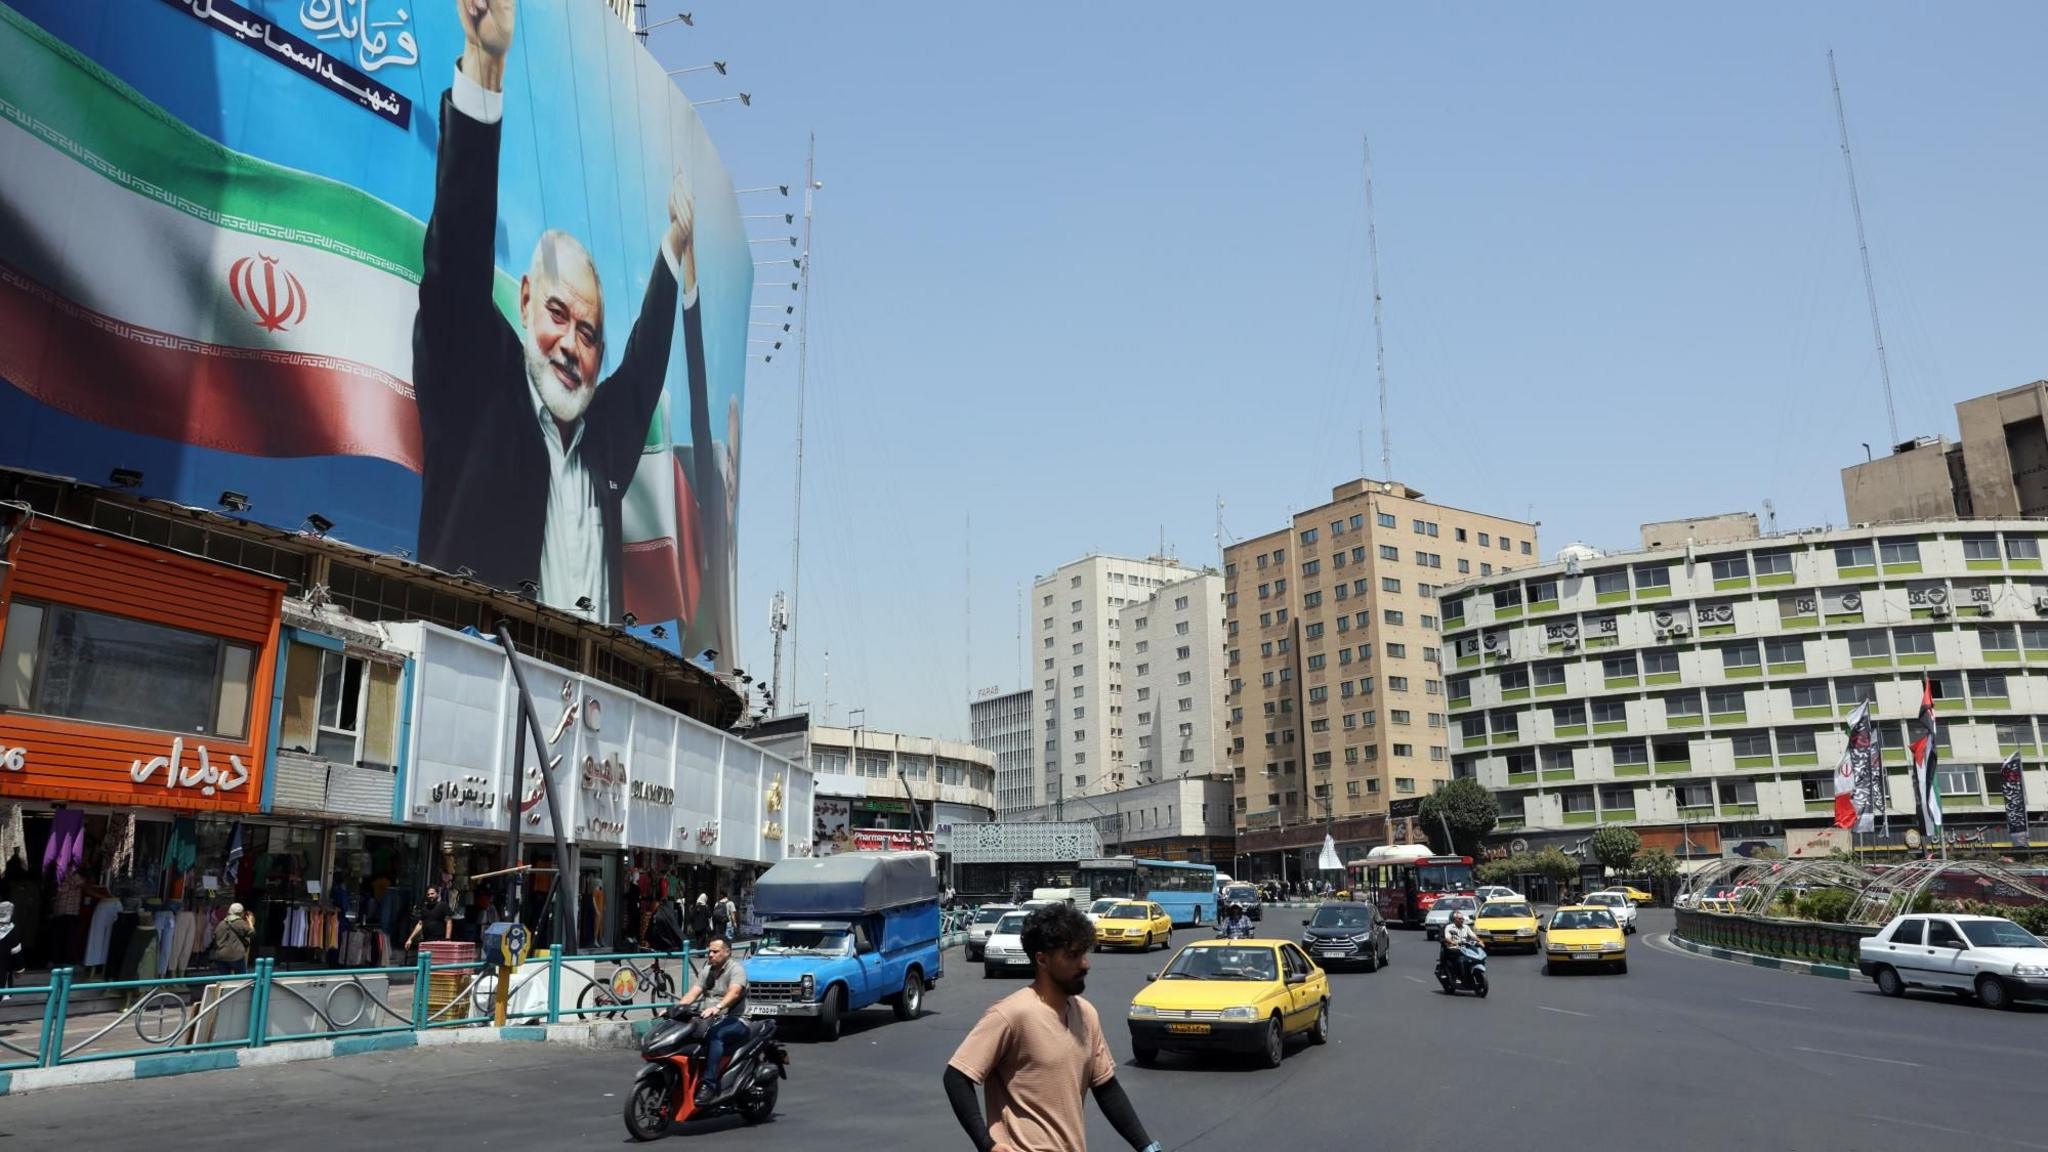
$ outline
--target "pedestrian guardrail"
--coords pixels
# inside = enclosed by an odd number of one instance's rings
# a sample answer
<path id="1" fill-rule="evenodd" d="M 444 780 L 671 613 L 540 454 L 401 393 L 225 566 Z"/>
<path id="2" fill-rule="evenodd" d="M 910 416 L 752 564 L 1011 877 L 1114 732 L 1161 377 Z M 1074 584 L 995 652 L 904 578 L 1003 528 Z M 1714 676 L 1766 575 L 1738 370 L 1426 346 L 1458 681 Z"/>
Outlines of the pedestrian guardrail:
<path id="1" fill-rule="evenodd" d="M 1769 918 L 1740 913 L 1681 909 L 1676 911 L 1676 935 L 1698 944 L 1787 959 L 1854 967 L 1859 961 L 1859 942 L 1883 930 L 1879 927 Z"/>
<path id="2" fill-rule="evenodd" d="M 492 1025 L 500 969 L 475 962 L 436 964 L 423 952 L 416 964 L 384 968 L 285 970 L 268 958 L 256 960 L 248 973 L 83 983 L 74 968 L 56 968 L 45 984 L 8 989 L 14 1003 L 43 1007 L 34 1032 L 0 1030 L 0 1072 L 154 1055 L 265 1047 L 269 1044 Z M 566 955 L 550 948 L 514 970 L 507 994 L 507 1024 L 551 1024 L 649 1017 L 675 1005 L 701 972 L 702 956 L 687 947 L 677 953 L 625 952 Z M 72 1005 L 111 998 L 124 1003 L 118 1011 L 74 1015 Z"/>

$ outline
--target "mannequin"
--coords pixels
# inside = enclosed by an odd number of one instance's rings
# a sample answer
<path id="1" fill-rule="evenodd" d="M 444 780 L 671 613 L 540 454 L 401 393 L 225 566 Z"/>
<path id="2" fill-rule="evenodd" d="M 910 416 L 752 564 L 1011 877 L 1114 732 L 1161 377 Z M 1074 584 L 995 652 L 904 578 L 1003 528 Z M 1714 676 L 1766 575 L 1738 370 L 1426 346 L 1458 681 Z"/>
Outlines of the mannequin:
<path id="1" fill-rule="evenodd" d="M 11 1000 L 11 995 L 6 991 L 13 987 L 15 973 L 24 963 L 22 938 L 14 919 L 14 905 L 10 902 L 0 901 L 0 1002 Z"/>

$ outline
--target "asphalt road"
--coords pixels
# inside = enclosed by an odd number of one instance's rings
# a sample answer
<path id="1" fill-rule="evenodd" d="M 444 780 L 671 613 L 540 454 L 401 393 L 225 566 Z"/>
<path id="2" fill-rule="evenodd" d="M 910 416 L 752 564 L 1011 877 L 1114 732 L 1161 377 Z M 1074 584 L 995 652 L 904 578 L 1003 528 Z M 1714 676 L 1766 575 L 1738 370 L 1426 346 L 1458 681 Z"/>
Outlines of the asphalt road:
<path id="1" fill-rule="evenodd" d="M 2048 1009 L 1995 1012 L 1930 995 L 1888 1001 L 1870 987 L 1703 959 L 1659 945 L 1671 917 L 1652 911 L 1632 943 L 1630 974 L 1542 977 L 1538 957 L 1500 956 L 1492 960 L 1493 996 L 1445 998 L 1429 978 L 1435 948 L 1413 932 L 1396 934 L 1390 969 L 1334 975 L 1333 1042 L 1325 1048 L 1293 1048 L 1280 1070 L 1168 1055 L 1156 1070 L 1131 1065 L 1121 1010 L 1164 956 L 1095 956 L 1088 995 L 1101 1009 L 1123 1081 L 1154 1136 L 1169 1149 L 1556 1147 L 1591 1149 L 2048 1149 L 2048 1128 L 2031 1102 L 2048 1068 Z M 323 1147 L 579 1149 L 624 1144 L 620 1111 L 638 1056 L 518 1043 L 402 1052 L 0 1098 L 0 1147 L 79 1150 Z M 945 1060 L 988 1003 L 1020 984 L 986 980 L 957 953 L 923 1020 L 896 1024 L 885 1009 L 863 1014 L 836 1045 L 798 1042 L 777 1117 L 755 1130 L 728 1118 L 672 1136 L 694 1146 L 757 1149 L 966 1149 L 938 1084 Z M 1091 1105 L 1090 1141 L 1097 1150 L 1123 1147 Z M 1264 934 L 1298 934 L 1300 914 L 1274 910 Z"/>

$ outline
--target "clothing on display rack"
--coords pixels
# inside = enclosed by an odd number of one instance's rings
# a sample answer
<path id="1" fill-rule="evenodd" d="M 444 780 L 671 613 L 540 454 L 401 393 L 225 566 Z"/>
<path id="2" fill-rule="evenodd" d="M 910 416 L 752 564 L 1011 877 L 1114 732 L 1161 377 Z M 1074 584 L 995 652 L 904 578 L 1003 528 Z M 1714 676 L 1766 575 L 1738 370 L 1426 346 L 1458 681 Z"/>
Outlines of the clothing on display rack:
<path id="1" fill-rule="evenodd" d="M 109 877 L 131 876 L 135 871 L 135 842 L 137 818 L 133 812 L 115 815 L 109 830 L 108 842 L 111 846 L 105 875 Z"/>
<path id="2" fill-rule="evenodd" d="M 85 823 L 84 813 L 69 808 L 55 812 L 49 839 L 45 847 L 42 866 L 45 871 L 54 869 L 56 881 L 61 885 L 66 876 L 81 866 L 83 862 Z"/>
<path id="3" fill-rule="evenodd" d="M 162 869 L 165 874 L 180 875 L 195 868 L 197 857 L 197 836 L 195 820 L 189 817 L 181 817 L 174 821 L 162 858 Z"/>
<path id="4" fill-rule="evenodd" d="M 166 973 L 176 976 L 184 975 L 193 952 L 197 915 L 189 909 L 182 909 L 175 913 L 173 935 L 169 954 L 166 964 Z"/>
<path id="5" fill-rule="evenodd" d="M 89 968 L 103 967 L 107 963 L 115 924 L 121 912 L 120 900 L 107 896 L 100 899 L 93 905 L 83 960 L 84 965 Z"/>

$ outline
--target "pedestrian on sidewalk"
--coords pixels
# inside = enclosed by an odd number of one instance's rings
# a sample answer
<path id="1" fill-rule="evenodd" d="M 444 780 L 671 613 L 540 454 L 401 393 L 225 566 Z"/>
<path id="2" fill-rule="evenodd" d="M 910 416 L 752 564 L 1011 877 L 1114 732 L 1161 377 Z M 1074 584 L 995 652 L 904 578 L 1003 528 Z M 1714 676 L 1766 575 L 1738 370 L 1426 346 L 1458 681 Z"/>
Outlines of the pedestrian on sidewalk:
<path id="1" fill-rule="evenodd" d="M 950 1059 L 943 1081 L 954 1114 L 978 1152 L 1085 1152 L 1085 1091 L 1091 1089 L 1106 1118 L 1134 1151 L 1158 1152 L 1160 1145 L 1151 1140 L 1116 1077 L 1116 1065 L 1103 1036 L 1096 1009 L 1082 997 L 1095 938 L 1094 925 L 1074 906 L 1060 901 L 1032 912 L 1022 927 L 1022 946 L 1037 964 L 1033 984 L 991 1005 Z M 986 1120 L 975 1097 L 976 1084 L 987 1094 Z"/>
<path id="2" fill-rule="evenodd" d="M 712 937 L 729 941 L 735 936 L 734 925 L 736 909 L 728 896 L 722 896 L 713 904 L 711 916 Z"/>
<path id="3" fill-rule="evenodd" d="M 247 973 L 255 931 L 252 917 L 241 903 L 232 903 L 224 919 L 215 927 L 211 949 L 217 972 L 223 975 L 238 975 Z"/>
<path id="4" fill-rule="evenodd" d="M 431 884 L 426 891 L 426 899 L 420 910 L 405 947 L 407 951 L 413 950 L 422 938 L 432 941 L 452 940 L 452 926 L 448 906 L 442 901 L 438 887 Z"/>

